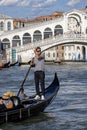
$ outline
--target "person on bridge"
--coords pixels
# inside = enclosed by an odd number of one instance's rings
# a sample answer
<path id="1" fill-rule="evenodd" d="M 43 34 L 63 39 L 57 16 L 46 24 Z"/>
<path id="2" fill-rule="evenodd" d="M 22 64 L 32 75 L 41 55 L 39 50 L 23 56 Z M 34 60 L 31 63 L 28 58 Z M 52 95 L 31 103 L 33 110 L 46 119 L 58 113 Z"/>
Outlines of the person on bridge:
<path id="1" fill-rule="evenodd" d="M 45 94 L 44 96 L 45 92 L 44 93 L 45 89 L 45 68 L 44 61 L 45 57 L 44 56 L 41 52 L 41 48 L 40 47 L 36 47 L 34 51 L 35 55 L 35 56 L 32 60 L 30 64 L 32 66 L 34 66 L 34 75 L 35 83 L 36 91 L 36 95 L 35 99 L 37 100 L 40 99 L 40 97 L 41 96 L 41 100 L 44 100 L 45 98 Z M 41 85 L 41 90 L 42 94 L 40 95 L 40 94 L 40 90 L 39 85 Z"/>

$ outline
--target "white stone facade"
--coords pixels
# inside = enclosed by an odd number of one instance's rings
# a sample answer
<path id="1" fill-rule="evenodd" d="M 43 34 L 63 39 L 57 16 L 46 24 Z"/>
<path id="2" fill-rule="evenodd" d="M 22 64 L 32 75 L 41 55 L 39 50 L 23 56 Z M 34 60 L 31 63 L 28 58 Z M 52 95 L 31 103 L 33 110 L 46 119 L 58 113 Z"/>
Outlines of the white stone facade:
<path id="1" fill-rule="evenodd" d="M 10 17 L 5 15 L 1 15 L 0 13 L 0 35 L 7 31 L 13 30 L 14 29 L 13 24 L 13 19 Z"/>
<path id="2" fill-rule="evenodd" d="M 59 18 L 52 20 L 40 23 L 35 24 L 28 27 L 26 27 L 19 29 L 13 30 L 13 28 L 10 29 L 14 31 L 11 31 L 5 32 L 1 35 L 0 36 L 2 43 L 6 45 L 5 48 L 10 48 L 9 51 L 10 56 L 7 56 L 11 58 L 11 49 L 15 48 L 16 50 L 16 61 L 18 56 L 20 57 L 20 55 L 23 62 L 27 59 L 28 62 L 28 58 L 26 57 L 29 57 L 30 51 L 28 53 L 28 50 L 20 49 L 23 47 L 28 48 L 28 46 L 32 46 L 33 44 L 33 48 L 38 45 L 39 41 L 41 47 L 41 42 L 45 44 L 46 40 L 47 39 L 51 39 L 47 41 L 50 42 L 52 48 L 53 47 L 54 47 L 54 44 L 51 44 L 52 40 L 56 38 L 57 37 L 66 37 L 67 41 L 58 41 L 55 45 L 60 45 L 61 43 L 64 47 L 64 60 L 87 60 L 87 47 L 86 43 L 84 45 L 84 39 L 82 43 L 82 39 L 80 42 L 80 37 L 87 37 L 87 13 L 77 10 L 72 10 L 68 12 L 65 12 L 61 18 Z M 56 49 L 49 49 L 51 50 L 46 50 L 45 55 L 46 60 L 53 60 L 57 58 Z M 71 39 L 73 36 L 74 40 L 76 36 L 76 39 L 78 35 L 79 37 L 79 42 L 73 42 L 73 38 L 70 42 L 70 37 Z M 5 29 L 7 28 L 7 22 L 6 24 Z M 12 25 L 12 21 L 11 21 L 11 25 Z M 68 37 L 69 39 L 67 39 Z M 85 41 L 86 42 L 86 38 Z M 32 51 L 31 53 L 33 53 Z M 26 58 L 24 58 L 25 56 Z"/>

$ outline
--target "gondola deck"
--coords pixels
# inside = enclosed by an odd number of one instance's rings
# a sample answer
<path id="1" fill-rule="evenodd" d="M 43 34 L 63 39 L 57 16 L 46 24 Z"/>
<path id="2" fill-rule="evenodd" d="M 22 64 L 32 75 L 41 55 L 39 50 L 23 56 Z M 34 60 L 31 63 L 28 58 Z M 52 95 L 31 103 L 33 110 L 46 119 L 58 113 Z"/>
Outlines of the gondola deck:
<path id="1" fill-rule="evenodd" d="M 0 110 L 0 124 L 8 122 L 13 122 L 26 119 L 33 116 L 37 115 L 41 112 L 43 112 L 46 107 L 51 103 L 57 94 L 57 93 L 59 89 L 59 81 L 57 75 L 56 73 L 53 81 L 50 85 L 50 86 L 45 89 L 45 100 L 35 100 L 34 97 L 36 96 L 32 96 L 28 98 L 30 99 L 25 99 L 21 100 L 21 105 L 18 106 L 12 109 L 9 109 L 2 112 Z"/>

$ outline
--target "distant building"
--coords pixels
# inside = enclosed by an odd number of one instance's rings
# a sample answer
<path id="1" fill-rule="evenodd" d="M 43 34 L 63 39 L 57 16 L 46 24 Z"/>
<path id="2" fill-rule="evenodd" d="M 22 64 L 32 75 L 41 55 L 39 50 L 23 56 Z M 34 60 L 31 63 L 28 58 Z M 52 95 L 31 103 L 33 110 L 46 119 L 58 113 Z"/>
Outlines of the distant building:
<path id="1" fill-rule="evenodd" d="M 35 19 L 32 19 L 28 20 L 30 19 L 25 19 L 15 18 L 13 21 L 14 30 L 15 29 L 29 26 L 35 23 L 48 21 L 51 20 L 61 17 L 63 14 L 63 12 L 57 12 L 57 11 L 51 14 L 52 15 L 47 15 L 34 18 Z"/>
<path id="2" fill-rule="evenodd" d="M 13 18 L 12 18 L 9 16 L 4 15 L 0 14 L 0 34 L 2 34 L 6 31 L 9 31 L 14 29 L 13 22 Z"/>
<path id="3" fill-rule="evenodd" d="M 15 18 L 13 21 L 14 30 L 15 29 L 22 28 L 26 26 L 27 22 L 27 20 L 18 18 Z"/>

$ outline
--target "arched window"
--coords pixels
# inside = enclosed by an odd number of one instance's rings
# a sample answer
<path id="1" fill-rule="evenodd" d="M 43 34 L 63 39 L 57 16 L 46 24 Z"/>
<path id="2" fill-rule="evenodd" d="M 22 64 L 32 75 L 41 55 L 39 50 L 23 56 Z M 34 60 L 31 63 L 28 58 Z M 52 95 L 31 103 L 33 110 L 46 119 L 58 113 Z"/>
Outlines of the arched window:
<path id="1" fill-rule="evenodd" d="M 26 44 L 31 43 L 31 35 L 29 33 L 25 33 L 23 36 L 23 45 Z"/>
<path id="2" fill-rule="evenodd" d="M 84 46 L 82 46 L 82 51 L 83 59 L 85 62 L 86 58 L 86 47 Z"/>
<path id="3" fill-rule="evenodd" d="M 55 57 L 55 53 L 53 53 L 53 57 Z"/>
<path id="4" fill-rule="evenodd" d="M 3 48 L 4 49 L 10 48 L 10 43 L 9 39 L 6 38 L 2 40 Z"/>
<path id="5" fill-rule="evenodd" d="M 17 35 L 16 34 L 13 38 L 12 43 L 12 47 L 20 46 L 21 45 L 21 41 L 19 36 Z"/>
<path id="6" fill-rule="evenodd" d="M 56 25 L 54 30 L 54 34 L 55 36 L 61 34 L 63 34 L 63 29 L 61 25 Z"/>
<path id="7" fill-rule="evenodd" d="M 4 22 L 0 22 L 0 31 L 4 31 Z"/>
<path id="8" fill-rule="evenodd" d="M 42 40 L 42 35 L 40 31 L 38 30 L 36 30 L 33 35 L 33 39 L 34 43 L 36 41 Z"/>
<path id="9" fill-rule="evenodd" d="M 87 33 L 87 26 L 86 28 L 86 35 Z"/>
<path id="10" fill-rule="evenodd" d="M 8 22 L 7 25 L 7 30 L 11 30 L 11 22 Z"/>
<path id="11" fill-rule="evenodd" d="M 52 31 L 48 26 L 44 31 L 44 39 L 49 38 L 52 36 Z"/>
<path id="12" fill-rule="evenodd" d="M 48 52 L 48 57 L 50 57 L 50 52 Z"/>

